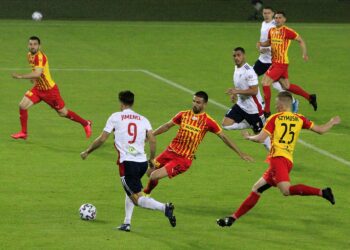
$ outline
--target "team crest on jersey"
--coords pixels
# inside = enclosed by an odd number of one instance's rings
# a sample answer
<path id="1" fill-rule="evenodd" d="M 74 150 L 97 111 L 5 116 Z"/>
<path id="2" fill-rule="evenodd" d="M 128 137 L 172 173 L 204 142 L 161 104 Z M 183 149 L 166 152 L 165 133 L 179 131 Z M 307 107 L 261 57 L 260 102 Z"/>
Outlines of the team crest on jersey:
<path id="1" fill-rule="evenodd" d="M 191 119 L 195 121 L 199 119 L 195 116 L 194 115 Z"/>

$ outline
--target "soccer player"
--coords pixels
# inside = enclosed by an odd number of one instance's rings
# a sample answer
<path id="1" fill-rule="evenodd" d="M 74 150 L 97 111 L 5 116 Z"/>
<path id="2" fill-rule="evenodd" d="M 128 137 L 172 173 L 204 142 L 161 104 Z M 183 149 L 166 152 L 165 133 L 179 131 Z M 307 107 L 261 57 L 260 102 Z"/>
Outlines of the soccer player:
<path id="1" fill-rule="evenodd" d="M 234 75 L 233 76 L 234 88 L 228 89 L 227 93 L 231 96 L 231 100 L 236 101 L 236 97 L 238 96 L 236 105 L 235 103 L 232 108 L 228 110 L 222 122 L 222 127 L 227 130 L 233 130 L 251 127 L 256 134 L 260 132 L 263 127 L 264 120 L 262 99 L 258 85 L 258 78 L 252 67 L 246 62 L 245 55 L 245 50 L 241 47 L 236 47 L 233 52 L 233 58 L 235 65 Z M 268 137 L 264 143 L 265 148 L 270 149 L 270 141 Z"/>
<path id="2" fill-rule="evenodd" d="M 147 187 L 143 190 L 145 194 L 150 194 L 153 189 L 157 186 L 158 180 L 167 176 L 171 178 L 183 173 L 189 169 L 195 156 L 195 153 L 200 143 L 208 131 L 217 134 L 220 139 L 222 139 L 225 144 L 238 154 L 243 160 L 252 161 L 253 159 L 246 154 L 241 152 L 237 146 L 222 132 L 222 130 L 215 120 L 210 117 L 205 111 L 208 100 L 208 95 L 203 91 L 199 91 L 194 94 L 192 102 L 192 109 L 180 112 L 168 122 L 156 129 L 153 133 L 156 136 L 161 134 L 167 131 L 175 125 L 179 125 L 179 129 L 176 136 L 168 147 L 158 156 L 154 160 L 148 171 L 150 178 Z"/>
<path id="3" fill-rule="evenodd" d="M 260 76 L 266 73 L 266 72 L 271 65 L 272 64 L 271 57 L 272 59 L 271 52 L 271 48 L 270 46 L 268 47 L 260 47 L 259 51 L 260 55 L 258 59 L 255 63 L 253 68 L 257 75 Z M 264 7 L 262 12 L 263 14 L 264 21 L 262 23 L 260 31 L 260 42 L 264 42 L 268 40 L 268 34 L 270 29 L 274 27 L 276 27 L 274 19 L 274 12 L 272 8 L 267 6 L 265 7 Z M 297 114 L 299 101 L 298 100 L 293 98 L 293 100 L 292 111 Z M 284 91 L 284 90 L 279 82 L 273 82 L 272 85 L 278 92 Z"/>
<path id="4" fill-rule="evenodd" d="M 317 125 L 305 118 L 303 115 L 291 112 L 292 96 L 289 92 L 279 92 L 276 102 L 276 108 L 278 112 L 270 117 L 266 123 L 264 129 L 257 135 L 250 135 L 245 132 L 244 137 L 249 140 L 256 142 L 262 142 L 269 136 L 271 137 L 272 145 L 269 158 L 270 166 L 263 175 L 254 185 L 250 194 L 237 210 L 231 216 L 216 220 L 217 224 L 222 227 L 231 226 L 234 221 L 238 219 L 254 207 L 263 192 L 273 186 L 277 186 L 284 196 L 296 195 L 309 196 L 317 196 L 322 197 L 334 205 L 335 201 L 331 188 L 320 189 L 302 184 L 291 185 L 289 174 L 293 167 L 293 152 L 301 129 L 309 129 L 314 132 L 321 134 L 325 133 L 330 130 L 333 126 L 340 123 L 340 119 L 338 116 L 334 117 L 328 122 L 322 125 Z"/>
<path id="5" fill-rule="evenodd" d="M 262 81 L 265 103 L 264 113 L 266 118 L 271 115 L 270 108 L 271 91 L 270 86 L 274 81 L 279 81 L 284 89 L 295 94 L 302 96 L 310 102 L 316 112 L 317 108 L 316 94 L 309 94 L 298 85 L 290 83 L 288 77 L 288 66 L 289 62 L 288 57 L 288 51 L 291 41 L 294 40 L 298 42 L 302 50 L 302 55 L 304 60 L 307 61 L 308 57 L 306 45 L 300 35 L 290 28 L 284 25 L 286 21 L 286 16 L 284 12 L 278 11 L 275 15 L 275 19 L 276 27 L 270 28 L 268 35 L 268 40 L 264 42 L 258 42 L 257 45 L 258 48 L 271 46 L 272 64 L 264 76 Z"/>
<path id="6" fill-rule="evenodd" d="M 113 132 L 115 145 L 119 155 L 117 163 L 119 167 L 119 172 L 122 184 L 126 193 L 125 202 L 125 216 L 124 223 L 117 229 L 129 232 L 131 227 L 131 221 L 134 205 L 149 209 L 162 211 L 169 220 L 170 224 L 174 227 L 176 226 L 176 219 L 173 214 L 174 206 L 172 203 L 161 203 L 151 198 L 143 196 L 141 179 L 148 167 L 147 158 L 144 150 L 146 138 L 149 143 L 150 149 L 150 162 L 154 159 L 156 148 L 156 141 L 152 131 L 151 125 L 147 118 L 133 111 L 132 108 L 134 101 L 134 94 L 130 91 L 121 91 L 119 95 L 120 106 L 121 112 L 113 113 L 109 118 L 102 133 L 95 140 L 81 155 L 82 159 L 86 159 L 88 155 L 98 148 L 108 139 L 109 135 Z"/>
<path id="7" fill-rule="evenodd" d="M 27 57 L 33 72 L 26 74 L 21 74 L 13 73 L 12 76 L 16 79 L 28 79 L 35 85 L 32 89 L 26 92 L 19 105 L 20 120 L 21 126 L 21 131 L 10 136 L 15 139 L 27 139 L 28 134 L 27 131 L 28 109 L 32 106 L 42 101 L 46 102 L 50 106 L 57 111 L 57 112 L 61 117 L 65 117 L 82 125 L 85 131 L 87 139 L 91 136 L 92 131 L 91 126 L 91 121 L 82 118 L 74 112 L 66 108 L 57 85 L 51 77 L 48 60 L 47 56 L 42 52 L 40 46 L 41 43 L 39 38 L 35 36 L 29 37 L 28 47 L 29 51 Z"/>

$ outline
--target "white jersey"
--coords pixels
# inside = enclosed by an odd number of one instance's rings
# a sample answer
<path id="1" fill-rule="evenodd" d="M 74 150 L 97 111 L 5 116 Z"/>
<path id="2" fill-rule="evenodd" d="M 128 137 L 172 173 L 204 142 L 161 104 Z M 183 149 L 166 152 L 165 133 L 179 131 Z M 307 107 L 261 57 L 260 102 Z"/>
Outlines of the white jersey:
<path id="1" fill-rule="evenodd" d="M 262 22 L 261 29 L 260 42 L 264 42 L 268 40 L 268 35 L 269 31 L 271 28 L 276 26 L 275 22 L 273 19 L 272 21 L 268 23 L 264 21 Z M 263 63 L 271 63 L 271 47 L 261 47 L 260 49 L 260 53 L 259 60 Z"/>
<path id="2" fill-rule="evenodd" d="M 150 122 L 143 116 L 137 113 L 130 109 L 126 109 L 120 112 L 113 113 L 109 118 L 104 129 L 105 132 L 110 133 L 114 130 L 114 135 L 115 145 L 118 151 L 119 155 L 119 162 L 121 163 L 124 161 L 143 162 L 148 161 L 144 150 L 146 137 L 146 132 L 152 130 Z"/>
<path id="3" fill-rule="evenodd" d="M 247 63 L 239 68 L 235 65 L 235 72 L 234 70 L 233 80 L 235 88 L 243 90 L 249 89 L 250 86 L 258 86 L 258 77 L 255 72 L 253 68 Z M 259 88 L 258 89 L 258 94 L 253 96 L 238 94 L 237 105 L 243 110 L 249 114 L 257 114 L 261 115 L 263 112 L 263 100 L 261 96 Z"/>

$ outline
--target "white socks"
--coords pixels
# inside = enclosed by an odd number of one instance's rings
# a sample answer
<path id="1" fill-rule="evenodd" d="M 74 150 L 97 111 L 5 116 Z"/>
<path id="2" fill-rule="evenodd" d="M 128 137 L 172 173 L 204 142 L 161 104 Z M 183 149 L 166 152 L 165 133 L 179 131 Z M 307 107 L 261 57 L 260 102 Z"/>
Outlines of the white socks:
<path id="1" fill-rule="evenodd" d="M 141 207 L 149 209 L 162 211 L 165 212 L 165 204 L 159 202 L 153 199 L 153 198 L 143 196 L 138 199 L 138 205 Z"/>
<path id="2" fill-rule="evenodd" d="M 227 126 L 223 126 L 224 129 L 227 130 L 240 130 L 252 127 L 244 120 L 243 121 L 239 123 L 235 123 L 231 125 Z"/>
<path id="3" fill-rule="evenodd" d="M 130 198 L 126 195 L 125 200 L 125 215 L 124 224 L 131 224 L 131 219 L 133 212 L 134 206 L 135 206 Z"/>

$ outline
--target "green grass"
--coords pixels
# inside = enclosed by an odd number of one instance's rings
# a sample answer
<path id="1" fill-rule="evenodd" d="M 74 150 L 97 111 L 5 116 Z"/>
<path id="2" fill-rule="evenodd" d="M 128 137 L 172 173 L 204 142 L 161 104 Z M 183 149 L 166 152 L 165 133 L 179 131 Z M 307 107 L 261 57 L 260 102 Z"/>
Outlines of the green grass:
<path id="1" fill-rule="evenodd" d="M 29 137 L 27 141 L 14 141 L 8 136 L 19 129 L 18 104 L 25 91 L 32 86 L 25 81 L 13 80 L 10 76 L 11 70 L 1 69 L 0 80 L 2 86 L 0 112 L 0 160 L 1 164 L 0 185 L 0 249 L 263 249 L 345 249 L 349 247 L 349 224 L 349 166 L 329 158 L 299 144 L 295 153 L 295 166 L 291 175 L 293 183 L 303 183 L 320 187 L 330 185 L 334 190 L 338 203 L 333 207 L 317 197 L 283 197 L 276 189 L 266 192 L 256 207 L 229 229 L 217 228 L 215 219 L 233 212 L 248 194 L 252 185 L 261 175 L 267 166 L 264 162 L 265 152 L 263 147 L 243 140 L 239 132 L 231 131 L 227 133 L 242 149 L 255 157 L 256 163 L 244 163 L 214 135 L 208 134 L 198 149 L 197 158 L 188 172 L 171 180 L 163 179 L 152 195 L 158 200 L 175 202 L 178 226 L 172 229 L 163 215 L 158 212 L 135 208 L 132 224 L 133 232 L 129 234 L 111 230 L 124 219 L 124 196 L 115 163 L 117 156 L 111 139 L 84 162 L 79 155 L 102 130 L 109 115 L 120 109 L 116 97 L 120 90 L 130 89 L 136 93 L 135 110 L 149 118 L 154 128 L 169 120 L 177 112 L 191 107 L 191 95 L 141 72 L 120 72 L 52 71 L 52 76 L 59 86 L 68 108 L 94 121 L 94 137 L 86 141 L 81 126 L 59 117 L 43 102 L 29 110 Z M 104 22 L 48 22 L 0 21 L 1 45 L 0 68 L 26 68 L 26 39 L 34 34 L 41 37 L 44 50 L 48 55 L 51 68 L 130 69 L 146 69 L 193 90 L 206 90 L 211 98 L 225 105 L 231 105 L 223 92 L 231 86 L 232 68 L 231 51 L 233 47 L 242 46 L 247 50 L 248 61 L 252 64 L 256 58 L 255 44 L 259 36 L 259 24 Z M 300 99 L 300 112 L 318 123 L 326 122 L 330 116 L 339 114 L 344 122 L 323 137 L 307 132 L 300 134 L 303 140 L 349 161 L 349 83 L 348 58 L 350 25 L 291 24 L 305 39 L 309 48 L 310 61 L 304 64 L 297 44 L 292 45 L 290 53 L 290 80 L 319 95 L 319 110 L 315 113 L 305 100 Z M 92 222 L 80 221 L 77 211 L 80 205 L 87 202 L 93 203 L 98 209 L 97 220 Z M 158 152 L 162 151 L 176 133 L 176 128 L 158 138 Z M 210 103 L 207 110 L 216 121 L 221 121 L 225 110 Z"/>

